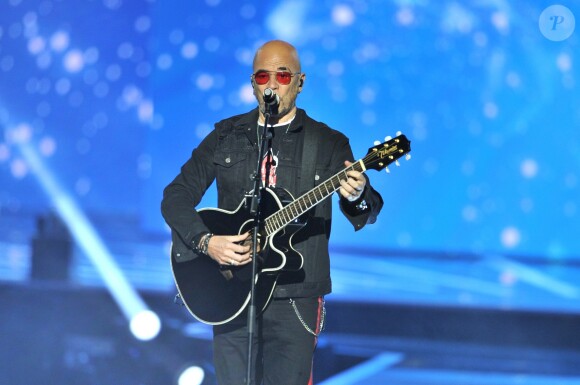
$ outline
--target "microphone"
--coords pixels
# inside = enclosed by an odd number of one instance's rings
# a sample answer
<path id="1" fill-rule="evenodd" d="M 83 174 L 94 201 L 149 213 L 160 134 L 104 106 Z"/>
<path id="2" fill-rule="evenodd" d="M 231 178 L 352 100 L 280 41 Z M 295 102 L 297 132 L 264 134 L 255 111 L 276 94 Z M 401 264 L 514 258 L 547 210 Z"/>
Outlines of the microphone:
<path id="1" fill-rule="evenodd" d="M 277 108 L 277 107 L 279 103 L 279 96 L 270 88 L 266 88 L 264 91 L 263 98 L 265 105 L 269 106 L 271 108 Z"/>

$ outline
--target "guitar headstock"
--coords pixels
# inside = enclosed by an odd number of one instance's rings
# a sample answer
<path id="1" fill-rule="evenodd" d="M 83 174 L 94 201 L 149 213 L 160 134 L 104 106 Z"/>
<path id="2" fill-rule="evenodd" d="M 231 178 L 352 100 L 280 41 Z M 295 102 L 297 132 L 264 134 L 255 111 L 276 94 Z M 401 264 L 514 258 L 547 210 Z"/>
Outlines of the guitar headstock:
<path id="1" fill-rule="evenodd" d="M 394 162 L 399 166 L 398 159 L 406 155 L 406 160 L 410 159 L 410 150 L 411 152 L 410 142 L 407 137 L 399 132 L 395 138 L 386 137 L 384 143 L 376 142 L 374 147 L 369 148 L 367 155 L 363 160 L 366 168 L 369 169 L 374 169 L 378 171 L 385 169 L 389 172 L 387 166 Z"/>

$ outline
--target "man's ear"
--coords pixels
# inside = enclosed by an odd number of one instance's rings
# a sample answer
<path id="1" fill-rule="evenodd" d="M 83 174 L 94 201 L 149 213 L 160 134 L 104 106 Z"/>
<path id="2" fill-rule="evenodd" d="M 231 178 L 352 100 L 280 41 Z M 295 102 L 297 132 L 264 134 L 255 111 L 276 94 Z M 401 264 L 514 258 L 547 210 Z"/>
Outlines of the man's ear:
<path id="1" fill-rule="evenodd" d="M 258 97 L 257 92 L 258 88 L 257 90 L 256 84 L 254 80 L 251 80 L 252 90 L 253 95 L 257 98 Z"/>

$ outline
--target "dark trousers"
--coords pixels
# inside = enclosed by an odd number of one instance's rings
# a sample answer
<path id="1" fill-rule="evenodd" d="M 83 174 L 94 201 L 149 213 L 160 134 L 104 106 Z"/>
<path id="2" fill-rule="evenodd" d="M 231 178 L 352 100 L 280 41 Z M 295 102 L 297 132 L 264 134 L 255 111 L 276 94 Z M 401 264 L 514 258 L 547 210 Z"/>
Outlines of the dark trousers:
<path id="1" fill-rule="evenodd" d="M 289 299 L 274 299 L 258 318 L 254 335 L 252 377 L 251 385 L 306 385 L 311 383 L 312 361 L 317 338 L 306 329 L 299 319 Z M 214 326 L 214 364 L 219 385 L 244 385 L 247 374 L 247 321 L 245 316 L 223 325 Z M 305 324 L 313 331 L 318 334 L 323 305 L 322 296 L 313 298 L 295 298 L 295 304 Z"/>

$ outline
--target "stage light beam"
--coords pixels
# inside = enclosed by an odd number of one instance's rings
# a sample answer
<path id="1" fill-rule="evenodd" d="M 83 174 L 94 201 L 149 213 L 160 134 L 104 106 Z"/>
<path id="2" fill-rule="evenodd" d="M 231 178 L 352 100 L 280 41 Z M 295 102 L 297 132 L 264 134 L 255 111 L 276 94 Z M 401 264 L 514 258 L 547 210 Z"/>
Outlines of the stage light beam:
<path id="1" fill-rule="evenodd" d="M 149 340 L 155 338 L 161 329 L 161 323 L 159 317 L 150 310 L 127 279 L 93 226 L 74 200 L 59 184 L 56 178 L 48 167 L 44 163 L 30 142 L 28 137 L 20 140 L 14 140 L 17 147 L 33 173 L 38 180 L 42 188 L 55 206 L 56 211 L 68 228 L 76 243 L 83 251 L 93 264 L 102 278 L 107 288 L 130 324 L 130 329 L 136 338 L 143 340 Z M 13 130 L 11 138 L 18 138 L 18 126 Z"/>

